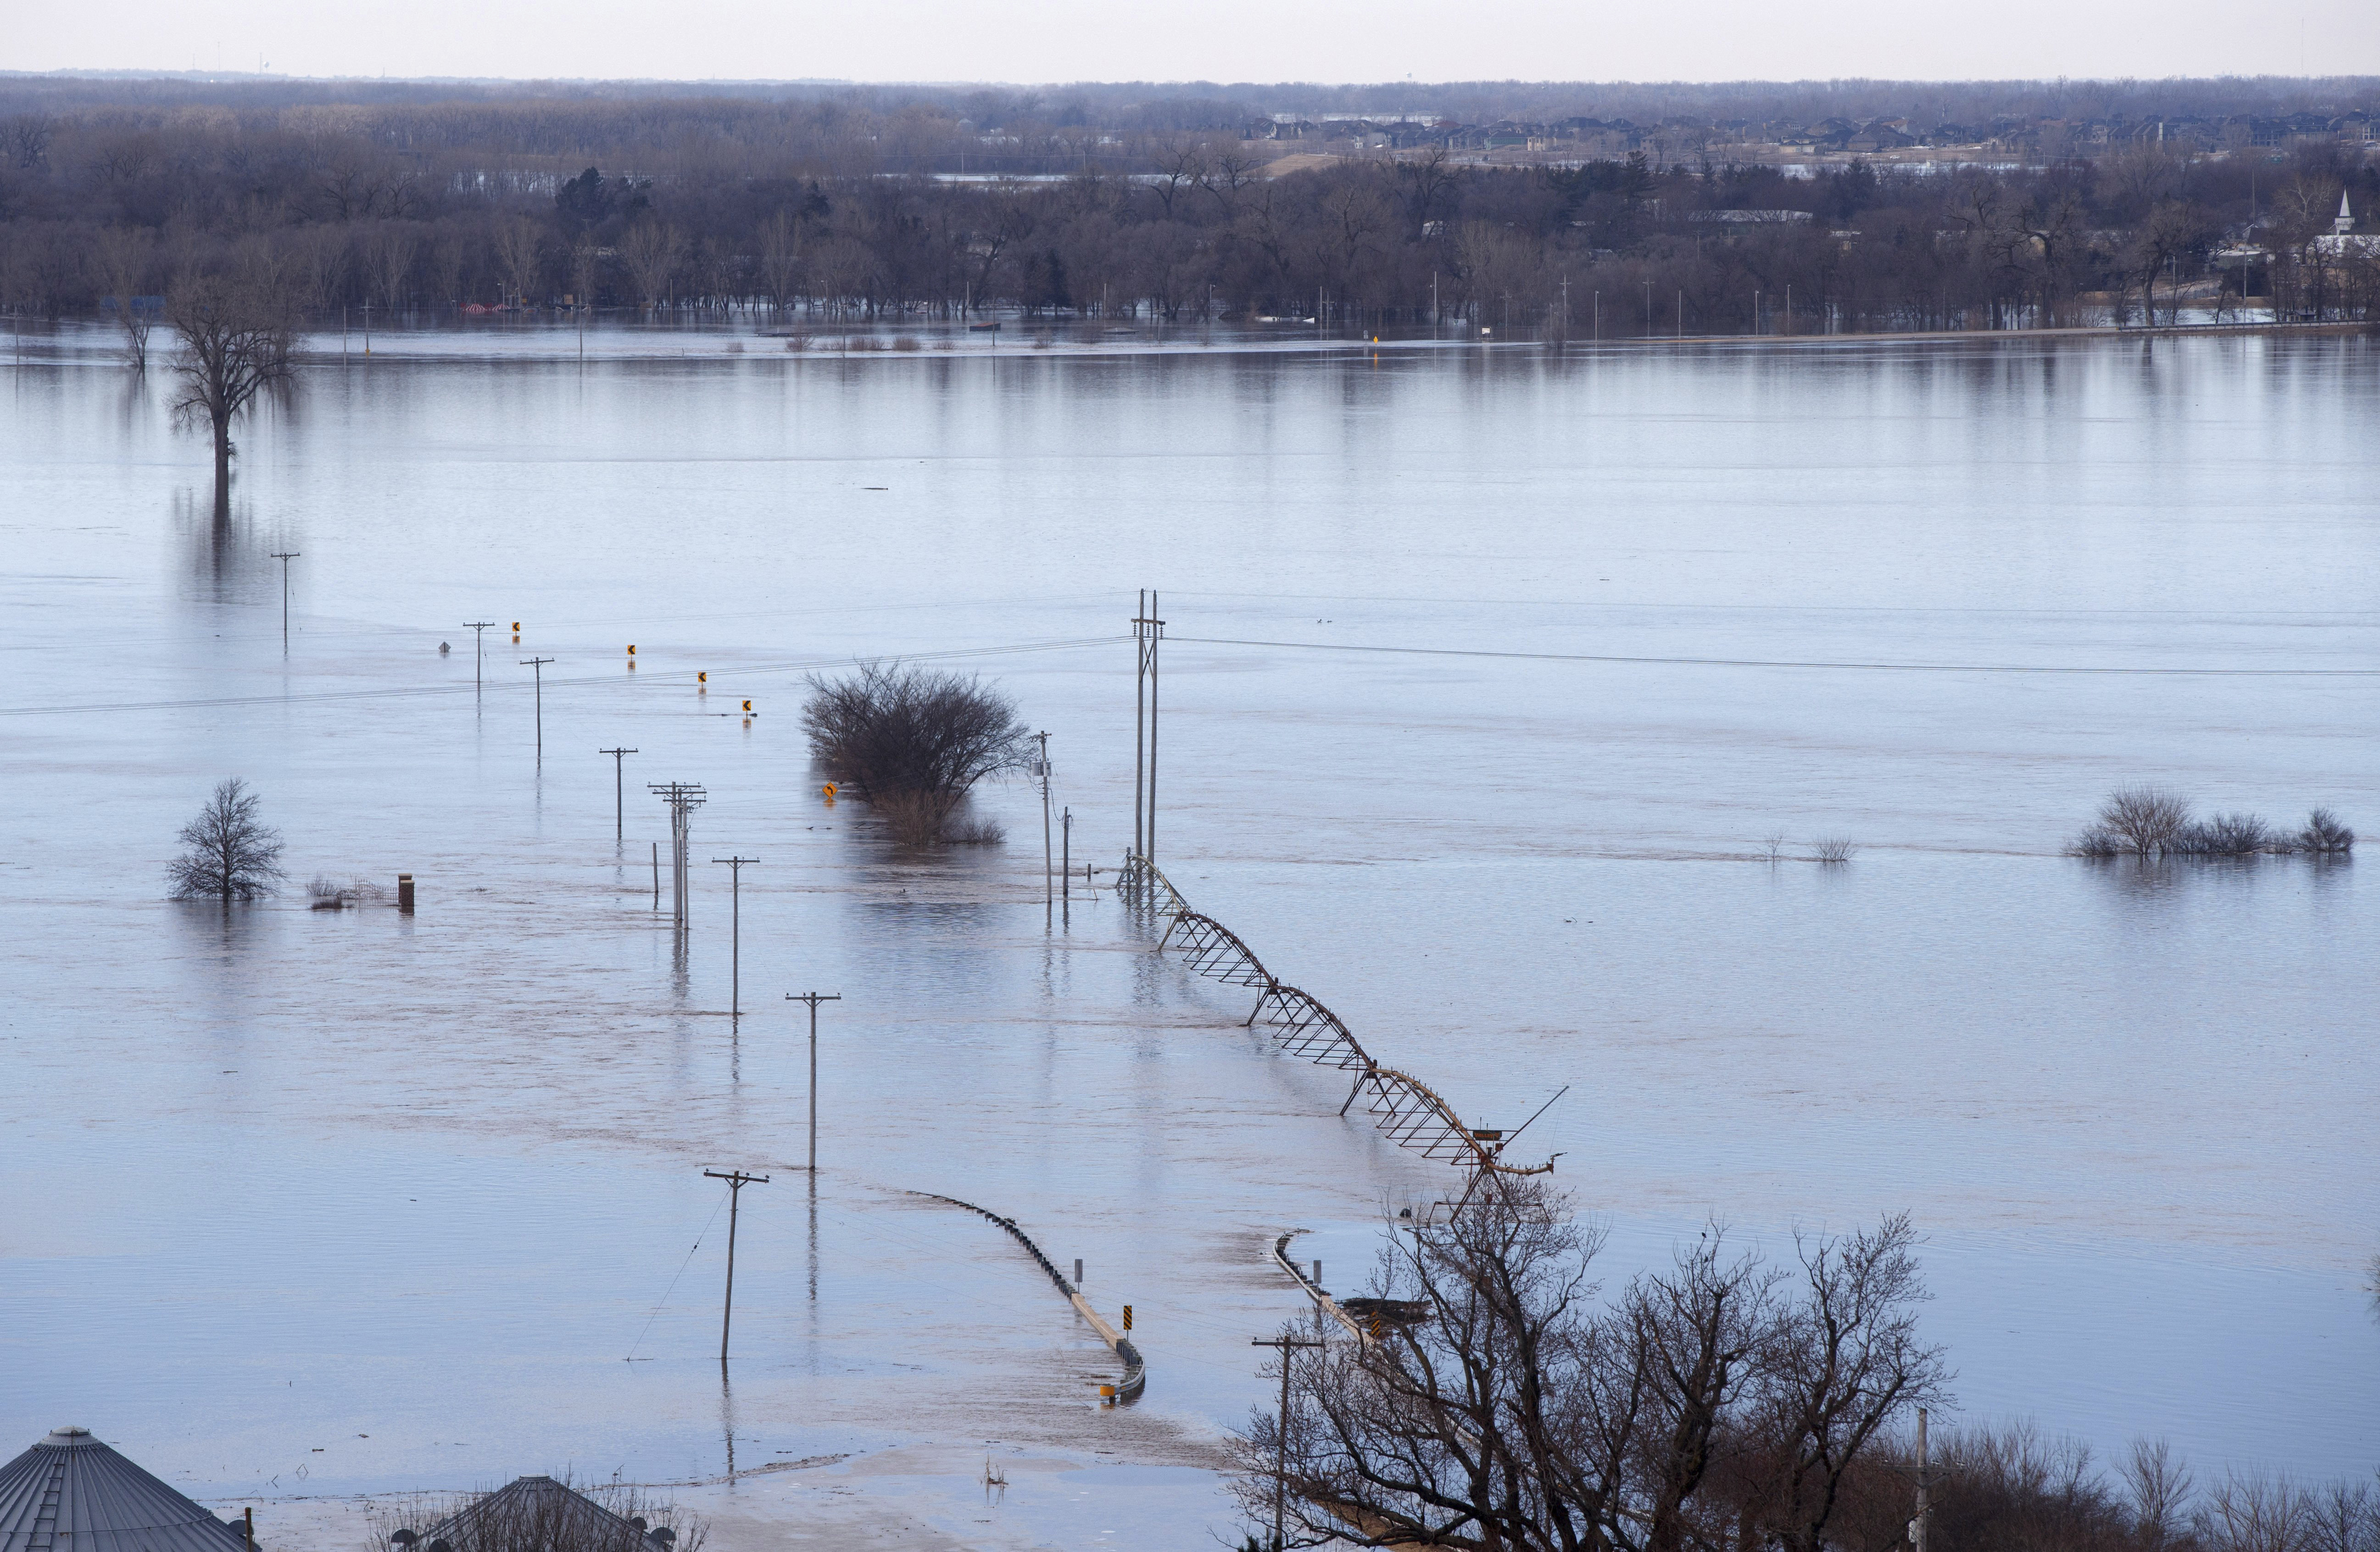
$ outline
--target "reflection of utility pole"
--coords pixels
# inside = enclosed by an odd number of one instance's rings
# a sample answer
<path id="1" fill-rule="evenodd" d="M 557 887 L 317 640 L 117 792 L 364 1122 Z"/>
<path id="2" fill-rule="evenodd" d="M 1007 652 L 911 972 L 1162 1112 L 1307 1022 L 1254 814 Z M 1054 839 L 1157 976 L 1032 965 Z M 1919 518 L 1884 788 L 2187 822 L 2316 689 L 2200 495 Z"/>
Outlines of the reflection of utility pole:
<path id="1" fill-rule="evenodd" d="M 820 994 L 813 991 L 802 994 L 786 994 L 786 1000 L 805 1001 L 809 1007 L 809 1136 L 808 1169 L 814 1180 L 816 1168 L 818 1063 L 817 1057 L 817 1026 L 818 1004 L 824 1000 L 841 1000 L 841 994 Z"/>
<path id="2" fill-rule="evenodd" d="M 285 652 L 288 642 L 289 562 L 303 552 L 273 552 L 273 558 L 282 561 L 284 569 L 283 609 L 282 627 Z"/>
<path id="3" fill-rule="evenodd" d="M 615 843 L 624 839 L 624 798 L 623 773 L 625 754 L 638 752 L 634 747 L 616 747 L 598 751 L 615 757 Z"/>
<path id="4" fill-rule="evenodd" d="M 484 657 L 483 632 L 496 622 L 465 622 L 466 626 L 475 629 L 475 697 L 480 693 L 482 686 L 482 671 Z"/>
<path id="5" fill-rule="evenodd" d="M 727 1182 L 731 1191 L 731 1225 L 723 1308 L 721 1358 L 723 1366 L 728 1357 L 728 1343 L 732 1312 L 733 1273 L 737 1214 L 741 1188 L 749 1183 L 768 1183 L 770 1177 L 763 1175 L 755 1176 L 734 1170 L 723 1172 L 704 1170 L 704 1176 Z"/>
<path id="6" fill-rule="evenodd" d="M 1319 1349 L 1326 1344 L 1320 1340 L 1299 1339 L 1283 1336 L 1273 1339 L 1252 1339 L 1252 1344 L 1278 1349 L 1282 1367 L 1282 1383 L 1281 1410 L 1277 1422 L 1276 1501 L 1273 1545 L 1278 1547 L 1285 1545 L 1283 1534 L 1286 1474 L 1286 1443 L 1290 1398 L 1290 1381 L 1293 1349 Z"/>
<path id="7" fill-rule="evenodd" d="M 555 660 L 541 658 L 522 661 L 522 666 L 532 666 L 536 673 L 536 709 L 537 751 L 538 760 L 541 767 L 541 668 Z"/>
<path id="8" fill-rule="evenodd" d="M 731 975 L 731 1019 L 740 1017 L 740 867 L 760 859 L 732 856 L 724 859 L 711 859 L 714 864 L 731 865 L 733 883 Z"/>

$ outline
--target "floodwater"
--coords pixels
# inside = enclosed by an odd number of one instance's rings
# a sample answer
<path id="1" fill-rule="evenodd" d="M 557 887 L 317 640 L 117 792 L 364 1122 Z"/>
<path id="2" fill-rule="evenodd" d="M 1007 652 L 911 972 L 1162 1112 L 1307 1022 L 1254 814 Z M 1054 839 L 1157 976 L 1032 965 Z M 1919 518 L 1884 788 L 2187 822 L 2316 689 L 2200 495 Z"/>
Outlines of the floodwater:
<path id="1" fill-rule="evenodd" d="M 1275 1052 L 1239 992 L 1188 976 L 1108 890 L 1044 908 L 1039 794 L 1017 782 L 980 795 L 1007 843 L 922 863 L 890 852 L 857 806 L 823 802 L 797 731 L 802 673 L 859 658 L 920 655 L 995 678 L 1044 729 L 1074 863 L 1111 869 L 1131 839 L 1135 593 L 1162 590 L 1158 858 L 1183 892 L 1478 1124 L 1512 1126 L 1566 1089 L 1519 1143 L 1610 1229 L 1609 1283 L 1717 1219 L 1768 1253 L 1903 1208 L 1915 1216 L 1963 1422 L 2028 1420 L 2107 1452 L 2162 1435 L 2194 1462 L 2358 1475 L 2380 1460 L 2380 1328 L 2367 1278 L 2380 1242 L 2380 891 L 2369 861 L 2099 867 L 2058 855 L 2110 786 L 2149 780 L 2294 825 L 2316 803 L 2380 833 L 2380 352 L 2357 339 L 1860 345 L 1744 351 L 1088 347 L 797 358 L 699 336 L 426 335 L 343 360 L 334 335 L 245 440 L 228 514 L 211 510 L 205 452 L 90 333 L 39 338 L 0 388 L 6 991 L 0 1020 L 0 1447 L 78 1422 L 209 1502 L 254 1503 L 274 1546 L 364 1546 L 363 1495 L 485 1485 L 528 1471 L 660 1484 L 711 1519 L 720 1552 L 758 1545 L 1208 1547 L 1243 1528 L 1215 1473 L 1225 1431 L 1265 1398 L 1251 1340 L 1310 1311 L 1269 1254 L 1280 1233 L 1341 1292 L 1360 1289 L 1387 1212 L 1461 1185 L 1338 1110 L 1343 1079 Z M 221 776 L 247 778 L 286 838 L 292 892 L 232 913 L 160 898 L 175 831 Z M 1013 1215 L 1111 1320 L 1131 1303 L 1150 1380 L 1137 1406 L 1099 1407 L 1115 1362 L 1005 1234 L 918 1191 Z M 660 781 L 698 782 L 691 933 L 677 945 L 651 886 Z M 419 909 L 309 910 L 307 877 L 417 878 Z M 726 1194 L 704 1169 L 762 1171 L 738 1213 L 732 1365 L 718 1363 Z M 808 1026 L 786 993 L 820 990 L 818 1175 L 808 1176 Z M 479 690 L 469 620 L 493 620 Z"/>

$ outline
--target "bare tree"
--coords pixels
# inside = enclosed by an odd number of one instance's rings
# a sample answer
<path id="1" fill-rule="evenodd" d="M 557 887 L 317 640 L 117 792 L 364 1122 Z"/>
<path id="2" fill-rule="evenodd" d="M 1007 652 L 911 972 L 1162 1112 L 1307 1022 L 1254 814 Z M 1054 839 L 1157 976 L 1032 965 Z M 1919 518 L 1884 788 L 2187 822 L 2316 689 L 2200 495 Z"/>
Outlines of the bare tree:
<path id="1" fill-rule="evenodd" d="M 2223 1552 L 2307 1552 L 2305 1544 L 2314 1506 L 2312 1494 L 2282 1476 L 2271 1473 L 2234 1471 L 2228 1473 L 2208 1493 L 2197 1517 L 2200 1534 Z"/>
<path id="2" fill-rule="evenodd" d="M 217 495 L 228 491 L 234 421 L 251 409 L 258 395 L 288 377 L 293 327 L 279 290 L 268 274 L 253 266 L 239 273 L 205 273 L 183 280 L 167 294 L 166 317 L 180 343 L 174 365 L 182 383 L 171 405 L 177 423 L 188 425 L 203 420 L 212 433 Z"/>
<path id="3" fill-rule="evenodd" d="M 2166 1440 L 2135 1440 L 2123 1468 L 2124 1484 L 2131 1498 L 2135 1529 L 2143 1552 L 2159 1552 L 2188 1535 L 2189 1506 L 2193 1485 L 2191 1472 L 2172 1453 Z"/>
<path id="4" fill-rule="evenodd" d="M 540 236 L 537 225 L 526 217 L 516 214 L 500 222 L 496 229 L 496 253 L 504 280 L 514 301 L 525 305 L 536 289 L 540 265 Z"/>
<path id="5" fill-rule="evenodd" d="M 918 844 L 939 841 L 951 816 L 971 789 L 985 778 L 1023 764 L 1029 742 L 1014 702 L 972 676 L 880 663 L 865 663 L 844 679 L 831 680 L 813 674 L 802 719 L 813 755 L 832 775 L 855 786 L 870 806 L 883 812 L 904 840 Z"/>
<path id="6" fill-rule="evenodd" d="M 256 815 L 260 800 L 237 777 L 220 782 L 199 815 L 182 828 L 177 837 L 186 850 L 168 866 L 167 878 L 174 898 L 216 897 L 222 901 L 250 900 L 274 892 L 274 882 L 285 875 L 277 861 L 283 846 L 277 832 L 262 824 Z"/>
<path id="7" fill-rule="evenodd" d="M 154 239 L 146 230 L 130 227 L 109 227 L 98 236 L 95 254 L 97 273 L 126 336 L 127 362 L 137 371 L 145 371 L 149 342 L 156 316 L 146 304 L 151 301 L 147 288 L 154 264 Z"/>
<path id="8" fill-rule="evenodd" d="M 658 307 L 670 294 L 672 281 L 686 252 L 686 239 L 676 228 L 649 220 L 630 227 L 621 239 L 618 251 L 646 308 Z"/>
<path id="9" fill-rule="evenodd" d="M 2124 849 L 2143 855 L 2158 855 L 2168 849 L 2191 821 L 2188 801 L 2168 789 L 2149 785 L 2134 785 L 2115 790 L 2103 804 L 2096 827 Z"/>

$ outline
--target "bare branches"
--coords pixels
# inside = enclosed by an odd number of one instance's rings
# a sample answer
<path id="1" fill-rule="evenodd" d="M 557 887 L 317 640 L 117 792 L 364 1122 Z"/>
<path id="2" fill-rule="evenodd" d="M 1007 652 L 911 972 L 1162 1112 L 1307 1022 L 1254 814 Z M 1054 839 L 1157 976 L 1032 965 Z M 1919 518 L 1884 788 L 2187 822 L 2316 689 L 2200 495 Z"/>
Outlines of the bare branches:
<path id="1" fill-rule="evenodd" d="M 218 488 L 227 487 L 233 446 L 230 429 L 264 391 L 288 377 L 294 328 L 281 289 L 261 266 L 251 265 L 239 273 L 217 273 L 194 275 L 181 280 L 167 293 L 166 316 L 180 343 L 174 365 L 181 383 L 171 404 L 178 424 L 193 425 L 203 421 L 212 434 Z"/>
<path id="2" fill-rule="evenodd" d="M 1020 766 L 1026 756 L 1026 735 L 1013 702 L 973 676 L 869 662 L 837 681 L 812 674 L 802 720 L 814 756 L 835 778 L 856 787 L 906 843 L 923 844 L 943 840 L 947 820 L 970 790 L 986 777 Z"/>
<path id="3" fill-rule="evenodd" d="M 283 846 L 277 831 L 263 825 L 257 816 L 260 800 L 237 777 L 220 782 L 197 817 L 183 827 L 176 837 L 187 849 L 167 867 L 167 879 L 175 898 L 213 897 L 225 902 L 254 899 L 274 892 L 275 882 L 285 875 L 277 861 Z"/>
<path id="4" fill-rule="evenodd" d="M 1634 1552 L 1676 1552 L 1734 1542 L 1791 1549 L 1829 1546 L 1837 1501 L 1899 1417 L 1941 1395 L 1941 1355 L 1915 1338 L 1915 1308 L 1924 1298 L 1905 1216 L 1849 1238 L 1803 1241 L 1798 1275 L 1730 1250 L 1715 1226 L 1663 1272 L 1639 1275 L 1615 1299 L 1599 1300 L 1590 1276 L 1601 1238 L 1573 1221 L 1567 1201 L 1537 1180 L 1487 1179 L 1451 1223 L 1413 1230 L 1384 1250 L 1372 1307 L 1410 1312 L 1410 1318 L 1375 1321 L 1372 1339 L 1293 1358 L 1290 1415 L 1256 1414 L 1238 1437 L 1239 1492 L 1251 1510 L 1270 1510 L 1274 1449 L 1284 1445 L 1299 1542 Z"/>

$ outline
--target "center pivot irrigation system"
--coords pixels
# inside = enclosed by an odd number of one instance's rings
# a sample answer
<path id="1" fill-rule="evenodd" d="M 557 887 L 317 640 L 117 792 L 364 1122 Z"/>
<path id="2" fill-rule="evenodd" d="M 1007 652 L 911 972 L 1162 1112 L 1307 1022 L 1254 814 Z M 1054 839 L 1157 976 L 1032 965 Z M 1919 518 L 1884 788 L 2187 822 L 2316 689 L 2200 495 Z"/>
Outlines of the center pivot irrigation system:
<path id="1" fill-rule="evenodd" d="M 1185 966 L 1220 983 L 1257 989 L 1258 999 L 1245 1025 L 1265 1019 L 1277 1044 L 1288 1054 L 1356 1074 L 1341 1116 L 1362 1097 L 1376 1126 L 1398 1145 L 1427 1158 L 1475 1171 L 1475 1180 L 1487 1174 L 1529 1175 L 1551 1173 L 1558 1153 L 1534 1167 L 1505 1163 L 1502 1152 L 1566 1090 L 1566 1086 L 1513 1131 L 1468 1126 L 1441 1097 L 1416 1078 L 1377 1061 L 1328 1007 L 1307 993 L 1273 976 L 1243 940 L 1221 923 L 1193 910 L 1151 860 L 1135 853 L 1125 856 L 1120 881 L 1135 901 L 1168 921 L 1159 951 L 1179 942 Z"/>

